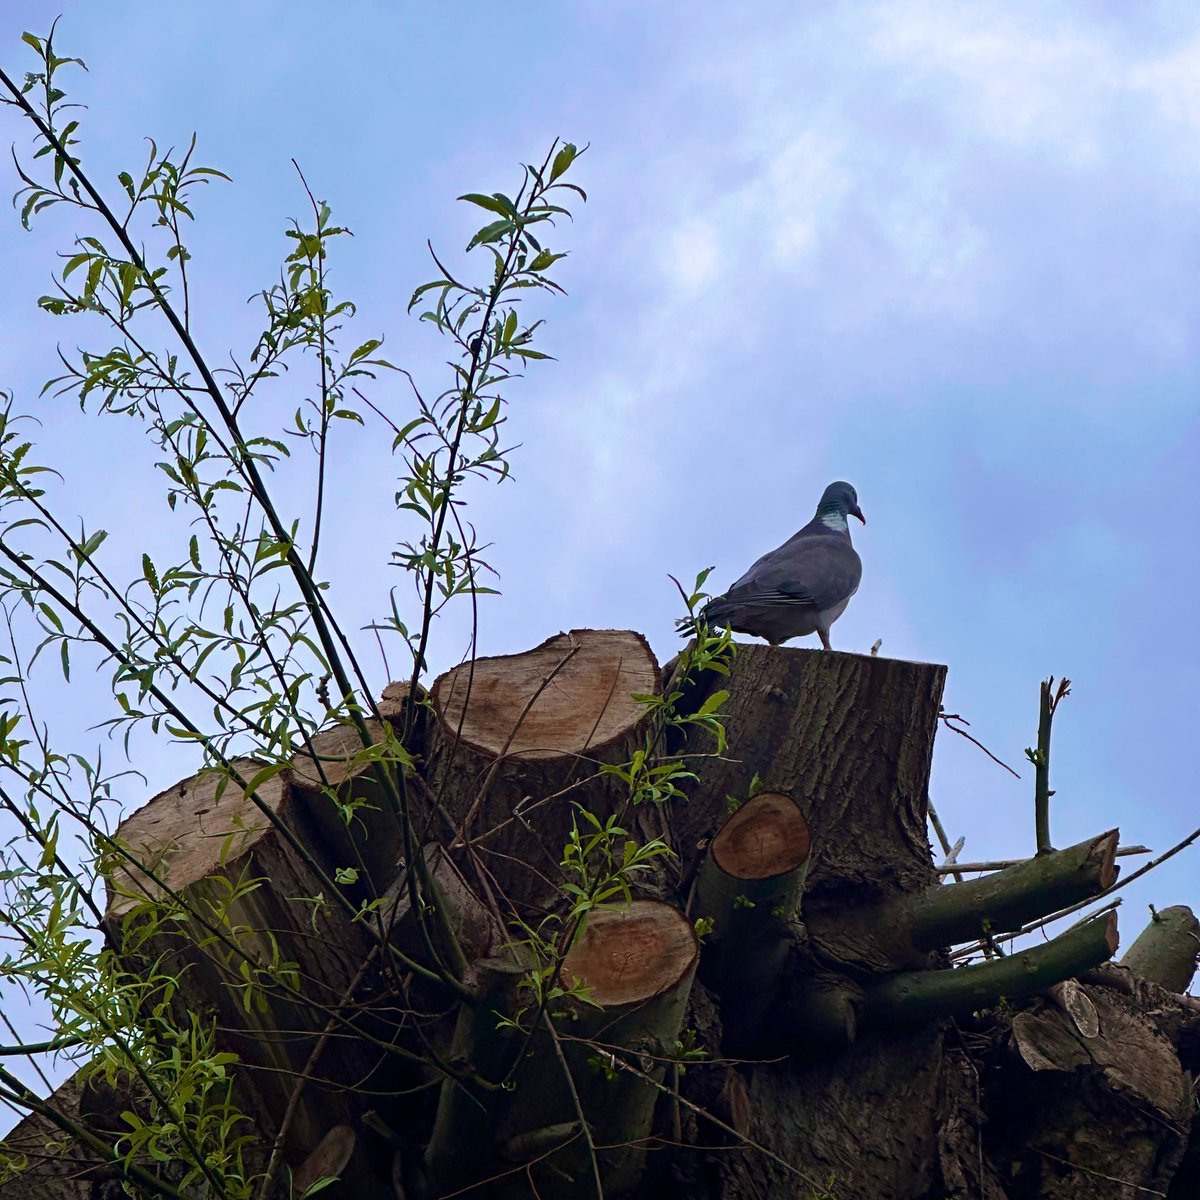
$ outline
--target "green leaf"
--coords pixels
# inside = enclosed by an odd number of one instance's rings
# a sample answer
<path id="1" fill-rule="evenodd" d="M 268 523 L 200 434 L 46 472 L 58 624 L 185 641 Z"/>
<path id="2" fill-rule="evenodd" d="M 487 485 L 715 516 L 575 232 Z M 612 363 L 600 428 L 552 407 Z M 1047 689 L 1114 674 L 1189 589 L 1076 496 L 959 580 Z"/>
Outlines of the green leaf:
<path id="1" fill-rule="evenodd" d="M 63 268 L 62 277 L 64 281 L 81 265 L 92 257 L 91 253 L 86 252 L 76 254 L 71 257 Z"/>
<path id="2" fill-rule="evenodd" d="M 267 766 L 260 770 L 248 781 L 244 791 L 246 795 L 251 795 L 259 790 L 263 785 L 283 772 L 288 765 L 284 763 L 275 763 Z"/>
<path id="3" fill-rule="evenodd" d="M 159 590 L 159 581 L 158 576 L 151 559 L 148 554 L 143 553 L 142 559 L 143 575 L 153 591 L 157 593 Z"/>
<path id="4" fill-rule="evenodd" d="M 726 690 L 719 690 L 710 694 L 706 699 L 697 714 L 697 716 L 704 717 L 716 713 L 729 697 L 730 693 Z"/>
<path id="5" fill-rule="evenodd" d="M 40 610 L 46 618 L 60 633 L 64 632 L 64 627 L 61 620 L 55 611 L 46 602 L 39 602 L 38 606 Z"/>
<path id="6" fill-rule="evenodd" d="M 382 344 L 382 339 L 370 339 L 354 350 L 349 359 L 349 363 L 352 364 L 370 354 Z"/>
<path id="7" fill-rule="evenodd" d="M 505 217 L 515 216 L 515 210 L 511 202 L 501 195 L 489 196 L 476 193 L 469 193 L 458 197 L 459 200 L 468 202 Z"/>
<path id="8" fill-rule="evenodd" d="M 513 221 L 509 219 L 504 219 L 492 223 L 478 230 L 466 247 L 468 251 L 478 245 L 489 244 L 497 241 L 515 228 Z"/>
<path id="9" fill-rule="evenodd" d="M 550 181 L 554 182 L 568 170 L 578 153 L 576 145 L 567 142 L 555 156 L 551 168 Z"/>
<path id="10" fill-rule="evenodd" d="M 551 253 L 549 250 L 542 249 L 529 264 L 527 269 L 533 272 L 543 272 L 556 261 L 565 257 L 566 253 Z"/>
<path id="11" fill-rule="evenodd" d="M 107 531 L 101 529 L 94 532 L 80 547 L 80 554 L 82 558 L 87 558 L 91 557 L 108 536 Z"/>

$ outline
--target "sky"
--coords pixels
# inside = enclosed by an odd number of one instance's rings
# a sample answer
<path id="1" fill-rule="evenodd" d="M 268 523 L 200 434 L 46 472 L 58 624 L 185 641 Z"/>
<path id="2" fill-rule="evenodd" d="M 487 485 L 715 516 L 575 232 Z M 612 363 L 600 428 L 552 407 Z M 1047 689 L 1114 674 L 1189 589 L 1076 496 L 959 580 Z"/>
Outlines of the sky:
<path id="1" fill-rule="evenodd" d="M 569 295 L 547 306 L 543 348 L 555 355 L 510 391 L 514 481 L 476 497 L 472 510 L 502 581 L 481 610 L 480 653 L 518 652 L 565 628 L 641 629 L 663 662 L 674 653 L 678 597 L 671 582 L 711 565 L 719 588 L 806 522 L 828 481 L 851 480 L 870 523 L 854 534 L 864 565 L 862 587 L 833 631 L 834 648 L 947 664 L 946 707 L 1023 777 L 1015 781 L 962 739 L 939 733 L 930 793 L 964 861 L 1029 855 L 1033 849 L 1032 773 L 1020 765 L 1036 734 L 1038 681 L 1051 673 L 1074 681 L 1054 728 L 1052 825 L 1059 846 L 1119 825 L 1123 841 L 1165 850 L 1198 825 L 1193 744 L 1200 661 L 1193 630 L 1200 544 L 1200 10 L 1192 3 L 789 3 L 528 2 L 500 19 L 490 3 L 265 3 L 25 2 L 0 7 L 0 63 L 27 70 L 22 30 L 44 31 L 60 11 L 58 46 L 91 68 L 72 85 L 85 104 L 82 150 L 102 180 L 145 156 L 143 137 L 178 145 L 197 131 L 200 159 L 233 177 L 202 196 L 192 243 L 199 339 L 218 356 L 253 344 L 256 314 L 244 301 L 277 275 L 287 225 L 307 204 L 291 159 L 352 233 L 336 254 L 334 286 L 357 302 L 360 337 L 385 336 L 387 357 L 436 385 L 443 347 L 404 311 L 413 286 L 432 276 L 424 240 L 457 252 L 478 223 L 456 195 L 509 189 L 556 137 L 589 146 L 574 173 L 590 200 L 554 237 Z M 133 486 L 127 430 L 36 394 L 78 332 L 34 307 L 74 229 L 52 214 L 28 234 L 0 213 L 0 384 L 40 418 L 39 448 L 63 473 L 61 509 L 109 528 L 116 562 L 168 541 L 158 493 Z M 337 473 L 327 574 L 352 629 L 382 613 L 397 572 L 385 564 L 402 525 L 390 507 L 396 469 L 379 429 L 346 434 Z M 1200 904 L 1196 848 L 1129 888 L 1120 916 L 1127 946 L 1155 905 Z M 176 750 L 147 748 L 129 803 L 187 773 Z M 59 699 L 66 735 L 96 741 L 87 680 Z M 462 614 L 440 621 L 432 665 L 443 670 L 464 653 L 467 624 Z M 387 380 L 376 395 L 403 414 L 404 390 Z M 24 142 L 15 116 L 0 110 L 0 138 Z M 297 401 L 280 391 L 282 420 Z"/>

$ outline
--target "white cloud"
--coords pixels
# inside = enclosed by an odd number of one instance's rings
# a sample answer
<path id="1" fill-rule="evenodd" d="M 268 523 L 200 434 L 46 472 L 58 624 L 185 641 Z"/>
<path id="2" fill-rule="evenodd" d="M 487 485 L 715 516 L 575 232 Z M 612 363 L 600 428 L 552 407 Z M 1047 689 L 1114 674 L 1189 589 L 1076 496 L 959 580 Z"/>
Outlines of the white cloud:
<path id="1" fill-rule="evenodd" d="M 1181 46 L 1166 54 L 1131 65 L 1128 72 L 1129 87 L 1149 94 L 1164 117 L 1189 127 L 1191 131 L 1200 130 L 1200 37 L 1194 37 Z M 1195 149 L 1188 157 L 1195 164 Z"/>
<path id="2" fill-rule="evenodd" d="M 818 128 L 794 129 L 783 143 L 766 149 L 757 165 L 757 173 L 740 197 L 750 219 L 744 228 L 750 231 L 762 231 L 782 265 L 796 266 L 813 254 L 841 211 L 855 181 L 844 164 L 844 146 L 840 139 Z"/>
<path id="3" fill-rule="evenodd" d="M 1100 151 L 1097 126 L 1122 83 L 1120 67 L 1112 47 L 1074 21 L 1047 25 L 1046 10 L 1011 4 L 931 5 L 908 1 L 880 4 L 865 21 L 871 29 L 868 44 L 880 62 L 902 73 L 896 84 L 910 90 L 927 89 L 932 78 L 952 88 L 955 94 L 942 112 L 972 132 L 1011 146 L 1052 146 L 1079 166 L 1094 162 Z"/>
<path id="4" fill-rule="evenodd" d="M 722 272 L 724 256 L 718 226 L 710 219 L 698 216 L 687 217 L 668 236 L 663 268 L 668 284 L 683 293 L 694 295 L 713 287 Z"/>

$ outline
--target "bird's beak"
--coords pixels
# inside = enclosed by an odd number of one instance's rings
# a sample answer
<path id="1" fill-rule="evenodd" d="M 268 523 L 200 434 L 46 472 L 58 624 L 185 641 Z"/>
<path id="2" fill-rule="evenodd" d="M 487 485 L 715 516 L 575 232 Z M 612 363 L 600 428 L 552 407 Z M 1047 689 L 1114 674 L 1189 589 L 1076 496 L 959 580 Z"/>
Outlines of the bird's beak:
<path id="1" fill-rule="evenodd" d="M 849 513 L 859 519 L 861 523 L 866 524 L 866 519 L 861 510 L 857 505 L 849 510 Z"/>

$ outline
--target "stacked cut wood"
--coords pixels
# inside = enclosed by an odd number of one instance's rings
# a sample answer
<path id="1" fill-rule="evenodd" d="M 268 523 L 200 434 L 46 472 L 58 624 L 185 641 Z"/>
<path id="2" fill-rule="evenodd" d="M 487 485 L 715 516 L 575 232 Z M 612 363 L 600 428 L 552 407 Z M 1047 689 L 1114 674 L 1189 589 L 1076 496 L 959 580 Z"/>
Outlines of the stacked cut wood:
<path id="1" fill-rule="evenodd" d="M 257 1123 L 259 1168 L 306 1183 L 336 1173 L 329 1200 L 451 1196 L 662 1197 L 1004 1198 L 1200 1194 L 1200 1150 L 1191 1145 L 1188 1072 L 1200 1069 L 1200 1018 L 1187 999 L 1197 926 L 1188 909 L 1164 909 L 1120 966 L 1106 965 L 1117 945 L 1111 912 L 1025 951 L 951 969 L 946 949 L 993 936 L 1104 891 L 1117 878 L 1115 830 L 971 883 L 940 884 L 925 830 L 929 771 L 945 672 L 938 666 L 819 651 L 740 646 L 728 678 L 664 679 L 646 641 L 634 632 L 577 630 L 518 655 L 480 659 L 441 676 L 425 697 L 391 684 L 373 721 L 316 735 L 281 772 L 246 761 L 178 783 L 125 820 L 118 834 L 126 856 L 110 875 L 109 935 L 133 969 L 150 962 L 177 975 L 176 1010 L 214 1020 L 220 1046 L 237 1054 L 236 1097 Z M 579 925 L 564 924 L 567 839 L 612 822 L 616 847 L 661 837 L 673 850 L 643 873 L 629 904 L 617 896 Z M 0 1187 L 0 1197 L 83 1200 L 106 1170 L 101 1145 L 80 1146 L 35 1115 L 8 1139 L 31 1153 L 27 1171 Z M 691 772 L 686 798 L 632 807 L 622 768 L 640 754 L 681 756 Z M 701 722 L 666 736 L 640 698 L 667 686 L 692 713 L 720 686 L 728 744 L 720 753 Z"/>

